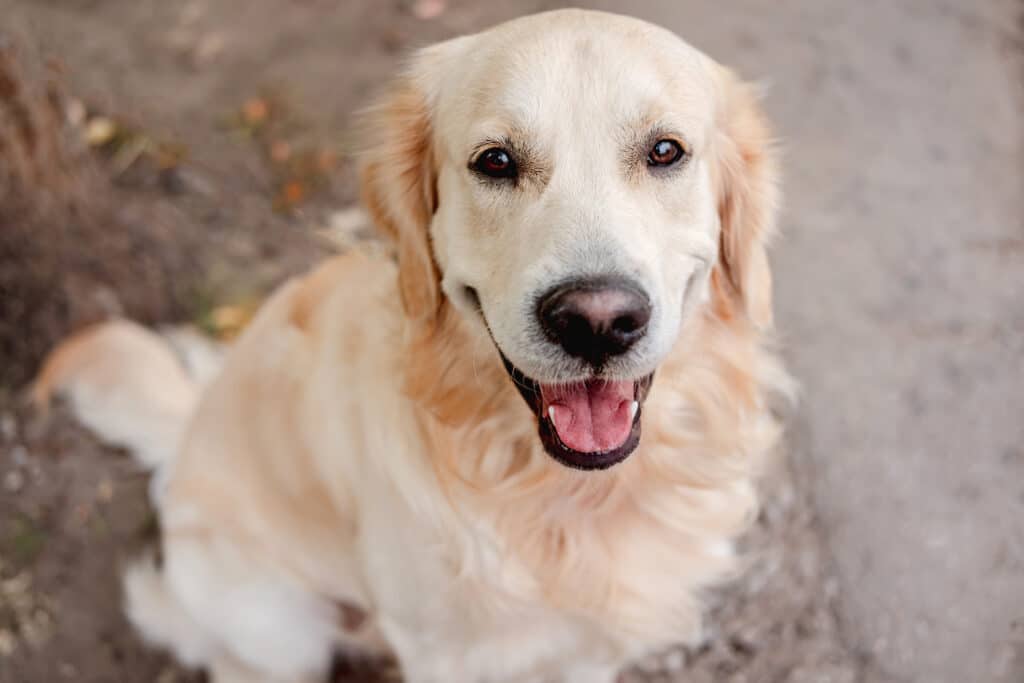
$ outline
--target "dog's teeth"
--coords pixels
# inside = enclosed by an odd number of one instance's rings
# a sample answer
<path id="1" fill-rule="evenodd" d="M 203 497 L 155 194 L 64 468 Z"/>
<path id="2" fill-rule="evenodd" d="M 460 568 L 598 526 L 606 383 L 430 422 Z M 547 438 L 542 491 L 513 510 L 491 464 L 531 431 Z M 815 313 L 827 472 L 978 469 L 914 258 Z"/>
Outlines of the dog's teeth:
<path id="1" fill-rule="evenodd" d="M 549 406 L 548 410 L 548 414 L 550 421 L 551 421 L 553 425 L 555 421 L 555 410 L 554 406 Z"/>
<path id="2" fill-rule="evenodd" d="M 639 407 L 639 401 L 633 400 L 630 406 L 630 420 L 634 419 L 638 411 Z"/>

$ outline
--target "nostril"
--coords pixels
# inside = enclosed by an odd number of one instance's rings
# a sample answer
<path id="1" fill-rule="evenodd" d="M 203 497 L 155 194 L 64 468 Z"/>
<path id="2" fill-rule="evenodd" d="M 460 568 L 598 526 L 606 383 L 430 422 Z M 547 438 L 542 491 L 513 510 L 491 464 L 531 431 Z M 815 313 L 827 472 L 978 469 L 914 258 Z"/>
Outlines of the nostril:
<path id="1" fill-rule="evenodd" d="M 618 316 L 613 322 L 612 327 L 613 331 L 625 334 L 629 334 L 637 331 L 642 325 L 638 318 L 630 314 Z"/>

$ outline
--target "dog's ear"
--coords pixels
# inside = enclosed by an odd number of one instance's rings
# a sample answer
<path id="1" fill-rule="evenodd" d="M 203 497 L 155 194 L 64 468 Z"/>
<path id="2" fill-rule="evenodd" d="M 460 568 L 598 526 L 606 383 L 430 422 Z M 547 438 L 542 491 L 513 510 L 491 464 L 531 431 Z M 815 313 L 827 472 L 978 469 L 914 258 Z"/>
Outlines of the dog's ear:
<path id="1" fill-rule="evenodd" d="M 768 328 L 772 325 L 772 279 L 766 251 L 767 243 L 774 233 L 779 193 L 776 157 L 770 130 L 753 88 L 722 67 L 718 67 L 718 85 L 717 124 L 711 165 L 721 227 L 720 279 L 737 299 L 748 317 L 757 327 Z"/>
<path id="2" fill-rule="evenodd" d="M 432 127 L 426 85 L 420 73 L 424 59 L 419 58 L 409 71 L 393 82 L 377 105 L 366 111 L 362 116 L 361 193 L 363 202 L 378 229 L 394 242 L 398 257 L 400 295 L 405 312 L 416 321 L 429 322 L 436 317 L 441 306 L 440 276 L 431 245 L 429 226 L 437 205 L 436 168 L 432 152 Z"/>

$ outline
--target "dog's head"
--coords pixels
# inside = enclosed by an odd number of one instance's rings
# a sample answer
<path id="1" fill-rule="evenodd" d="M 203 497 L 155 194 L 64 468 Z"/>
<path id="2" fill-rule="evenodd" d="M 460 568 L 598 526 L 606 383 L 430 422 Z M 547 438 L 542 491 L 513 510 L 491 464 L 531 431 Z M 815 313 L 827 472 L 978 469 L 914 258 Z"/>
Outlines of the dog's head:
<path id="1" fill-rule="evenodd" d="M 563 464 L 583 469 L 607 468 L 628 456 L 639 444 L 644 400 L 658 366 L 685 333 L 689 319 L 715 299 L 731 315 L 744 315 L 760 328 L 771 325 L 771 284 L 764 243 L 772 231 L 776 190 L 768 129 L 749 87 L 673 34 L 640 21 L 601 13 L 568 10 L 532 16 L 422 50 L 369 119 L 371 126 L 363 171 L 363 197 L 376 222 L 397 244 L 403 305 L 410 318 L 429 325 L 448 305 L 489 335 L 507 371 L 538 420 L 540 438 L 547 452 Z"/>

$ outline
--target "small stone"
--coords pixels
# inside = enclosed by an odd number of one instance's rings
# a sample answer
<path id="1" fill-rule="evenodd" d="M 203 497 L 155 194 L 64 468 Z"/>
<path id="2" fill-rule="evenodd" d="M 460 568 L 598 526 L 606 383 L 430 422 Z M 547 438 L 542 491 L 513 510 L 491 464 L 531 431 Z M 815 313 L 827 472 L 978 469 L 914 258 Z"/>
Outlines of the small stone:
<path id="1" fill-rule="evenodd" d="M 4 490 L 12 494 L 20 492 L 24 488 L 25 482 L 25 477 L 22 471 L 17 469 L 16 469 L 10 471 L 4 476 L 3 483 Z"/>
<path id="2" fill-rule="evenodd" d="M 15 652 L 16 646 L 16 642 L 14 634 L 9 629 L 0 629 L 0 656 L 9 657 Z"/>
<path id="3" fill-rule="evenodd" d="M 11 601 L 16 601 L 23 596 L 27 595 L 31 586 L 31 576 L 26 572 L 22 572 L 8 579 L 0 581 L 0 595 Z"/>
<path id="4" fill-rule="evenodd" d="M 66 104 L 65 114 L 68 124 L 76 128 L 80 127 L 84 124 L 87 117 L 87 110 L 83 102 L 77 99 L 72 99 Z"/>
<path id="5" fill-rule="evenodd" d="M 12 448 L 10 454 L 13 464 L 17 467 L 23 467 L 27 465 L 29 460 L 28 450 L 24 446 L 19 444 Z"/>
<path id="6" fill-rule="evenodd" d="M 210 33 L 201 37 L 192 51 L 192 60 L 193 64 L 196 68 L 200 68 L 209 65 L 219 57 L 224 51 L 226 45 L 226 41 L 223 35 L 219 33 Z"/>
<path id="7" fill-rule="evenodd" d="M 0 418 L 0 435 L 6 440 L 13 440 L 17 434 L 17 424 L 14 416 L 8 413 L 4 413 Z"/>
<path id="8" fill-rule="evenodd" d="M 206 13 L 206 3 L 201 0 L 193 0 L 184 5 L 179 16 L 179 25 L 186 26 L 192 25 L 199 21 Z"/>
<path id="9" fill-rule="evenodd" d="M 54 632 L 54 622 L 52 617 L 45 611 L 41 609 L 36 609 L 31 614 L 29 619 L 22 622 L 22 634 L 26 642 L 33 648 L 40 648 L 51 638 Z"/>

